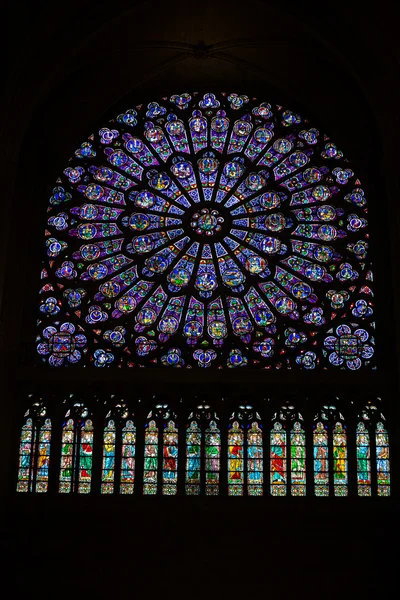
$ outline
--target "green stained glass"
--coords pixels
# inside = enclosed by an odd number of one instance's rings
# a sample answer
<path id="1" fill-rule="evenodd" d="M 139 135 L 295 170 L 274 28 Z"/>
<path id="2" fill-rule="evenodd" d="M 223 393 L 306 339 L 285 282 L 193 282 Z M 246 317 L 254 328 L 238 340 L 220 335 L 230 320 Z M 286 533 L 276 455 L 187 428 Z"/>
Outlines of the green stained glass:
<path id="1" fill-rule="evenodd" d="M 187 495 L 199 495 L 201 487 L 200 485 L 201 451 L 201 431 L 196 421 L 192 421 L 187 429 L 186 438 L 186 485 L 185 489 Z"/>
<path id="2" fill-rule="evenodd" d="M 328 454 L 328 434 L 326 426 L 322 422 L 318 422 L 314 427 L 313 439 L 314 451 L 314 492 L 316 496 L 329 496 L 329 472 L 328 467 L 329 463 Z"/>
<path id="3" fill-rule="evenodd" d="M 287 450 L 286 445 L 286 431 L 280 422 L 276 422 L 270 434 L 270 488 L 272 496 L 286 496 L 287 472 L 287 465 L 286 454 Z"/>
<path id="4" fill-rule="evenodd" d="M 263 496 L 263 440 L 261 427 L 258 422 L 253 422 L 247 433 L 247 490 L 249 496 Z"/>
<path id="5" fill-rule="evenodd" d="M 306 459 L 305 436 L 304 430 L 299 422 L 295 422 L 290 435 L 291 476 L 291 494 L 294 496 L 306 496 Z"/>
<path id="6" fill-rule="evenodd" d="M 220 465 L 221 443 L 220 432 L 215 421 L 211 421 L 205 435 L 205 465 L 206 495 L 219 495 L 219 490 Z"/>
<path id="7" fill-rule="evenodd" d="M 243 432 L 242 428 L 237 421 L 234 421 L 229 430 L 228 435 L 228 494 L 236 496 L 243 495 L 244 473 L 243 446 Z"/>
<path id="8" fill-rule="evenodd" d="M 115 466 L 115 454 L 116 432 L 115 424 L 113 420 L 110 420 L 104 430 L 103 445 L 102 481 L 101 488 L 102 493 L 110 494 L 114 492 Z"/>
<path id="9" fill-rule="evenodd" d="M 389 441 L 388 434 L 382 422 L 378 422 L 376 426 L 375 441 L 376 439 L 376 461 L 377 483 L 377 492 L 379 496 L 390 496 L 390 474 L 389 451 Z"/>
<path id="10" fill-rule="evenodd" d="M 132 420 L 128 420 L 122 431 L 122 444 L 121 467 L 120 494 L 131 494 L 134 492 L 135 468 L 136 429 Z"/>
<path id="11" fill-rule="evenodd" d="M 146 427 L 145 434 L 144 461 L 144 478 L 143 493 L 146 495 L 153 495 L 157 493 L 158 454 L 158 429 L 154 420 L 151 420 Z"/>
<path id="12" fill-rule="evenodd" d="M 357 426 L 356 440 L 357 462 L 357 488 L 359 496 L 371 496 L 371 469 L 370 446 L 370 438 L 369 433 L 364 423 L 360 422 Z"/>

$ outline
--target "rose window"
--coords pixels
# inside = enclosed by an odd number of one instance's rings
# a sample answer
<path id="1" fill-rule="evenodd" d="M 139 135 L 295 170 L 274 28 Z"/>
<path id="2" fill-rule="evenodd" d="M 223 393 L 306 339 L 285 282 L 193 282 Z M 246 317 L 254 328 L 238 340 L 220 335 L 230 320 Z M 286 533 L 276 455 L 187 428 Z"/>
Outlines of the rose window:
<path id="1" fill-rule="evenodd" d="M 38 354 L 53 366 L 88 364 L 98 367 L 193 367 L 289 369 L 337 368 L 357 369 L 374 365 L 373 277 L 370 265 L 367 202 L 361 183 L 336 144 L 294 111 L 236 94 L 184 94 L 129 108 L 104 125 L 77 149 L 56 183 L 49 201 L 39 315 Z"/>

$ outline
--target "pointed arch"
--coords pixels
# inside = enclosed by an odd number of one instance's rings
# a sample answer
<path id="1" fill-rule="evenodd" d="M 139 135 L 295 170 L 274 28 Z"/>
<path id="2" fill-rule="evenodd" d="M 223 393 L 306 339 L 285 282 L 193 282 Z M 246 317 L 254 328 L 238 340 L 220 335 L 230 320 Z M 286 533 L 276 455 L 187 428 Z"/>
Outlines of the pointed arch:
<path id="1" fill-rule="evenodd" d="M 91 418 L 87 418 L 89 414 L 88 409 L 81 404 L 75 404 L 72 409 L 67 411 L 63 425 L 62 431 L 59 488 L 60 493 L 81 493 L 85 494 L 90 493 L 92 482 L 94 427 Z"/>
<path id="2" fill-rule="evenodd" d="M 389 496 L 391 483 L 390 478 L 389 445 L 389 439 L 387 431 L 382 421 L 380 421 L 376 424 L 375 435 L 376 457 L 377 489 L 378 496 Z"/>
<path id="3" fill-rule="evenodd" d="M 75 427 L 73 419 L 69 419 L 63 424 L 62 435 L 61 462 L 60 467 L 60 472 L 59 491 L 62 493 L 69 493 L 74 490 L 73 484 L 75 449 L 76 444 L 75 439 Z"/>
<path id="4" fill-rule="evenodd" d="M 327 425 L 321 421 L 319 421 L 314 425 L 313 436 L 314 471 L 314 492 L 316 496 L 329 496 L 329 462 L 328 429 Z"/>
<path id="5" fill-rule="evenodd" d="M 154 495 L 157 493 L 158 483 L 157 477 L 158 473 L 158 437 L 159 431 L 155 420 L 150 420 L 145 427 L 144 461 L 143 488 L 143 493 L 146 495 Z"/>
<path id="6" fill-rule="evenodd" d="M 259 422 L 255 421 L 248 425 L 247 436 L 247 492 L 249 496 L 263 496 L 263 470 L 264 464 L 263 455 L 263 445 L 262 426 Z"/>
<path id="7" fill-rule="evenodd" d="M 221 440 L 220 430 L 215 420 L 211 420 L 205 434 L 205 491 L 206 495 L 219 495 L 220 480 Z"/>
<path id="8" fill-rule="evenodd" d="M 186 455 L 185 478 L 185 490 L 187 495 L 199 495 L 201 490 L 201 457 L 202 435 L 201 429 L 196 420 L 192 420 L 187 427 L 186 436 Z"/>
<path id="9" fill-rule="evenodd" d="M 236 420 L 229 426 L 228 433 L 228 495 L 239 496 L 243 496 L 244 478 L 244 439 L 243 426 Z"/>
<path id="10" fill-rule="evenodd" d="M 134 494 L 135 473 L 136 439 L 136 429 L 132 420 L 127 420 L 125 425 L 122 430 L 121 468 L 120 491 L 121 494 Z"/>
<path id="11" fill-rule="evenodd" d="M 172 419 L 166 424 L 164 425 L 163 438 L 163 445 L 162 490 L 163 495 L 176 495 L 177 491 L 178 463 L 178 430 L 176 424 Z"/>
<path id="12" fill-rule="evenodd" d="M 333 447 L 333 473 L 334 495 L 337 496 L 347 496 L 348 492 L 348 468 L 347 445 L 347 433 L 345 424 L 338 420 L 333 427 L 332 443 Z"/>
<path id="13" fill-rule="evenodd" d="M 356 438 L 357 466 L 357 491 L 359 496 L 371 496 L 371 443 L 369 431 L 364 422 L 359 422 L 357 425 Z"/>
<path id="14" fill-rule="evenodd" d="M 39 444 L 37 462 L 36 482 L 35 491 L 41 493 L 48 492 L 49 478 L 50 457 L 51 437 L 51 419 L 46 419 L 39 431 Z"/>
<path id="15" fill-rule="evenodd" d="M 285 424 L 278 421 L 273 424 L 270 434 L 270 487 L 271 495 L 276 496 L 284 496 L 287 492 L 287 434 Z"/>
<path id="16" fill-rule="evenodd" d="M 31 491 L 33 454 L 34 441 L 34 435 L 33 422 L 31 418 L 28 418 L 21 429 L 19 448 L 19 464 L 18 473 L 17 492 L 26 492 Z"/>
<path id="17" fill-rule="evenodd" d="M 114 420 L 110 419 L 104 428 L 103 441 L 102 472 L 101 493 L 110 494 L 114 492 L 115 474 L 116 428 Z"/>
<path id="18" fill-rule="evenodd" d="M 306 496 L 306 435 L 301 423 L 295 420 L 290 435 L 291 481 L 291 496 Z"/>

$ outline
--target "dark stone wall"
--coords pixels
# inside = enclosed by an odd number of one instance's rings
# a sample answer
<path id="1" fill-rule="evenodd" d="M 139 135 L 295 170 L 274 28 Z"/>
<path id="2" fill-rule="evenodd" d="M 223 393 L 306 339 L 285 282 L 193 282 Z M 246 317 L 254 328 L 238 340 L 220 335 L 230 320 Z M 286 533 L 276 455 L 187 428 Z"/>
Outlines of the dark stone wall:
<path id="1" fill-rule="evenodd" d="M 20 598 L 25 589 L 47 589 L 41 597 L 110 597 L 113 590 L 133 596 L 146 585 L 149 598 L 187 588 L 187 595 L 215 597 L 218 591 L 252 597 L 257 593 L 288 598 L 296 595 L 333 598 L 390 596 L 394 579 L 392 562 L 396 545 L 396 500 L 352 502 L 346 500 L 254 503 L 234 499 L 194 502 L 181 499 L 110 501 L 103 499 L 16 498 L 9 486 L 11 470 L 15 468 L 15 429 L 21 395 L 44 386 L 46 379 L 24 367 L 24 347 L 33 342 L 43 226 L 49 190 L 73 149 L 102 121 L 121 107 L 150 100 L 158 96 L 193 89 L 224 89 L 251 94 L 298 109 L 331 136 L 354 163 L 369 194 L 378 304 L 378 343 L 384 356 L 372 387 L 383 395 L 394 420 L 398 411 L 400 321 L 394 307 L 398 306 L 400 264 L 398 250 L 400 222 L 398 164 L 399 50 L 395 2 L 359 4 L 308 2 L 227 1 L 190 4 L 160 2 L 71 0 L 67 2 L 14 3 L 10 12 L 9 74 L 2 103 L 2 210 L 0 243 L 2 416 L 6 425 L 1 435 L 2 486 L 6 504 L 3 539 L 13 597 Z M 361 382 L 342 381 L 361 397 L 372 391 L 370 377 Z M 398 433 L 393 436 L 393 471 L 398 472 Z M 81 376 L 86 386 L 97 385 L 90 374 Z M 322 380 L 315 387 L 325 390 L 329 383 Z M 110 372 L 106 385 L 112 387 L 113 377 Z"/>

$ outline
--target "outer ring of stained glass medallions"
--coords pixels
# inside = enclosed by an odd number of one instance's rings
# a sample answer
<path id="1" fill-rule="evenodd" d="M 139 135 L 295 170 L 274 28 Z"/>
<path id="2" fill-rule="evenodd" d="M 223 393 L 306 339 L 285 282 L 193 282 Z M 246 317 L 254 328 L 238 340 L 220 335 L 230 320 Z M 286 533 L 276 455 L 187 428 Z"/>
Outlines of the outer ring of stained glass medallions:
<path id="1" fill-rule="evenodd" d="M 364 191 L 340 149 L 330 139 L 294 112 L 237 94 L 192 94 L 175 95 L 122 112 L 78 148 L 51 194 L 46 235 L 47 263 L 42 273 L 44 280 L 41 291 L 38 354 L 53 366 L 90 363 L 96 366 L 254 367 L 271 369 L 358 368 L 373 365 L 373 291 L 368 249 L 367 206 Z"/>

